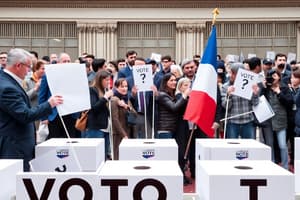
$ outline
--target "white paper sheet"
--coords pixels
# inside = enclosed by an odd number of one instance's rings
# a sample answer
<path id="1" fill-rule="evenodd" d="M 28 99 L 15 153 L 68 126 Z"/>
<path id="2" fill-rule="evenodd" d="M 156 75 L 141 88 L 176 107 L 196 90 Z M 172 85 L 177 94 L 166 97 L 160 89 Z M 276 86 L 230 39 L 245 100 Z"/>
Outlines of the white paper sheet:
<path id="1" fill-rule="evenodd" d="M 275 115 L 275 114 L 270 105 L 265 97 L 266 96 L 260 96 L 259 100 L 259 104 L 255 106 L 252 107 L 255 115 L 258 121 L 261 123 L 269 119 Z"/>
<path id="2" fill-rule="evenodd" d="M 58 106 L 57 107 L 58 112 L 61 116 L 81 111 L 90 109 L 91 105 L 90 104 L 90 98 L 89 89 L 86 71 L 84 64 L 69 63 L 67 64 L 58 64 L 46 65 L 45 69 L 48 83 L 52 95 L 62 95 L 63 97 L 64 103 Z"/>

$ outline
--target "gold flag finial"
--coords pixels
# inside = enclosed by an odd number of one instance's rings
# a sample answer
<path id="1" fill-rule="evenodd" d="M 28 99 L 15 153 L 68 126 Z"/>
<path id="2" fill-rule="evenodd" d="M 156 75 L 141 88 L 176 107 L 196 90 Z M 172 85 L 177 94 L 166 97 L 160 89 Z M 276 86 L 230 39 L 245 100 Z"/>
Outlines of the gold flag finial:
<path id="1" fill-rule="evenodd" d="M 213 19 L 212 24 L 214 25 L 216 21 L 216 18 L 219 14 L 219 10 L 220 9 L 216 8 L 212 11 L 213 15 Z"/>

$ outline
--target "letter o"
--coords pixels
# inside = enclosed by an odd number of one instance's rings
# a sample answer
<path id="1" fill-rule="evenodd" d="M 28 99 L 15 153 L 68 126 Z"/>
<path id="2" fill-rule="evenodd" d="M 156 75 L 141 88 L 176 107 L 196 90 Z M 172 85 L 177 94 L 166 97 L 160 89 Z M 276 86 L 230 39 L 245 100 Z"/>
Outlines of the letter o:
<path id="1" fill-rule="evenodd" d="M 84 191 L 84 200 L 92 200 L 93 194 L 93 193 L 92 189 L 88 182 L 82 179 L 77 178 L 73 178 L 66 181 L 61 185 L 59 192 L 59 199 L 62 200 L 68 200 L 67 193 L 68 190 L 71 186 L 76 185 L 80 186 Z"/>
<path id="2" fill-rule="evenodd" d="M 164 186 L 160 181 L 153 179 L 145 179 L 141 181 L 135 186 L 133 193 L 133 199 L 136 200 L 142 200 L 142 191 L 144 188 L 145 187 L 150 185 L 155 187 L 158 191 L 158 200 L 166 200 L 167 196 L 167 192 L 165 187 Z"/>

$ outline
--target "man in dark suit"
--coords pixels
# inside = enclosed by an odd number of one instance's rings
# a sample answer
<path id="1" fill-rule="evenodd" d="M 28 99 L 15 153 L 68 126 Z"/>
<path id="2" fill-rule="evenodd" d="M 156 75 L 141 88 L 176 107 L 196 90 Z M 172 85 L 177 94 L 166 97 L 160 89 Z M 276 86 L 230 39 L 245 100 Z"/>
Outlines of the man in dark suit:
<path id="1" fill-rule="evenodd" d="M 24 171 L 29 171 L 29 161 L 34 158 L 35 136 L 35 129 L 34 122 L 42 117 L 51 113 L 53 107 L 63 103 L 63 100 L 61 96 L 53 96 L 48 99 L 48 101 L 36 107 L 31 107 L 29 98 L 22 87 L 22 82 L 24 79 L 32 64 L 30 53 L 22 49 L 13 49 L 8 53 L 7 66 L 2 72 L 0 69 L 0 145 L 0 159 L 23 159 L 24 166 L 23 164 Z"/>
<path id="2" fill-rule="evenodd" d="M 131 90 L 134 85 L 133 74 L 132 69 L 134 65 L 137 56 L 137 52 L 133 50 L 131 50 L 126 53 L 126 66 L 119 71 L 118 74 L 118 78 L 126 78 L 128 86 L 128 94 L 132 93 L 131 92 Z"/>

